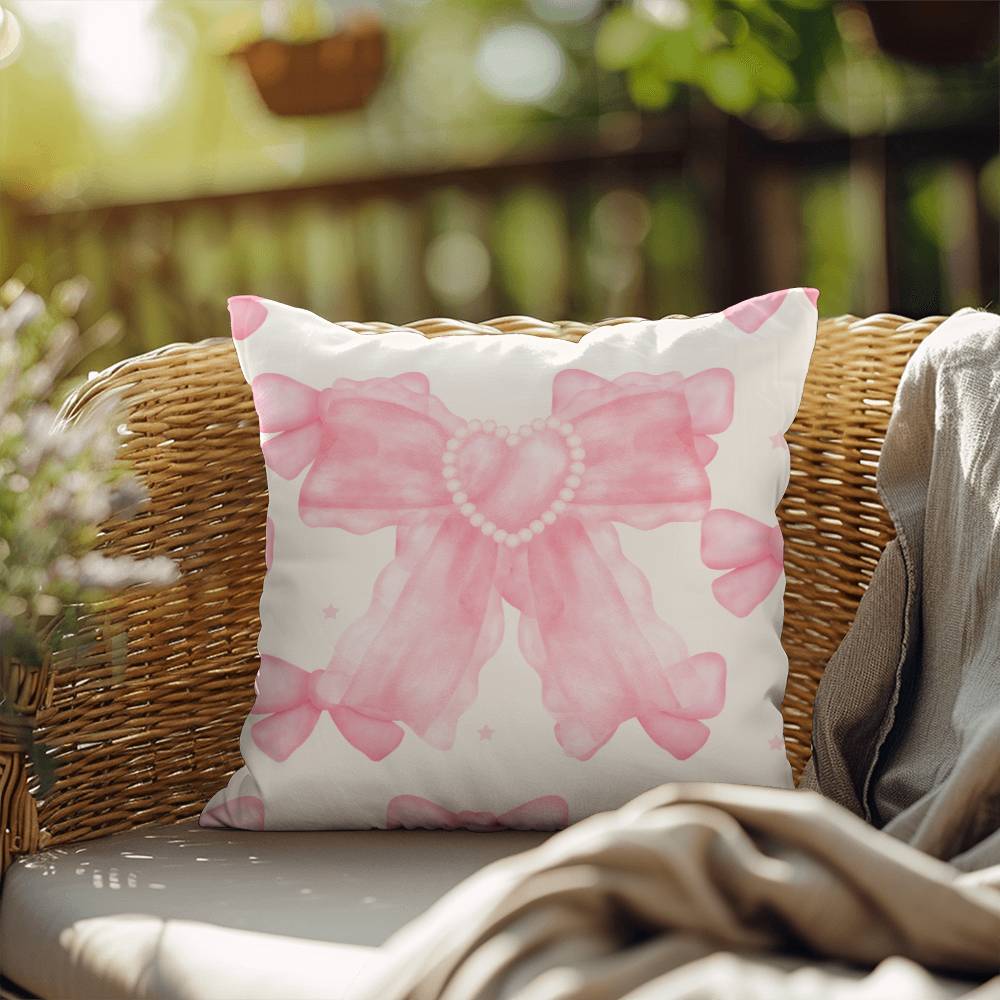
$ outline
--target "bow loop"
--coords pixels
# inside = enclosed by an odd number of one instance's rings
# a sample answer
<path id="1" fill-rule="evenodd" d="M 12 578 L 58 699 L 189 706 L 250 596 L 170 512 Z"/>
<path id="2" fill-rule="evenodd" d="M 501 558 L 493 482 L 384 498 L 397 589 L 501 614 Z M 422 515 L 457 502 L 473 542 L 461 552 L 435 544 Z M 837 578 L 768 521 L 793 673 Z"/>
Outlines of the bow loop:
<path id="1" fill-rule="evenodd" d="M 583 516 L 604 521 L 614 520 L 647 530 L 672 521 L 698 521 L 710 508 L 711 490 L 705 467 L 715 455 L 716 445 L 707 435 L 722 432 L 731 422 L 733 403 L 733 377 L 730 371 L 716 367 L 686 379 L 676 371 L 660 374 L 631 373 L 612 380 L 573 370 L 559 372 L 553 384 L 553 414 L 571 422 L 586 457 L 586 474 L 574 498 L 574 508 Z"/>
<path id="2" fill-rule="evenodd" d="M 736 511 L 722 508 L 710 511 L 702 523 L 701 554 L 704 564 L 711 569 L 726 569 L 731 571 L 712 582 L 712 590 L 718 602 L 737 617 L 746 617 L 767 598 L 783 573 L 783 541 L 779 525 L 768 526 Z"/>

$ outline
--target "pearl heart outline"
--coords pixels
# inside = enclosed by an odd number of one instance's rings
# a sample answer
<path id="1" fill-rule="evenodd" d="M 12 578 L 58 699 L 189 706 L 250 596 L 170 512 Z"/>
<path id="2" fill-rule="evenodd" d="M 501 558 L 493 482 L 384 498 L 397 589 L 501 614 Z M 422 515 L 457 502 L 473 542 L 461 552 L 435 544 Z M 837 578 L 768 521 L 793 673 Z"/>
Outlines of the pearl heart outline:
<path id="1" fill-rule="evenodd" d="M 572 500 L 586 470 L 585 460 L 586 454 L 580 437 L 571 423 L 554 416 L 547 419 L 537 418 L 529 425 L 523 425 L 516 433 L 492 420 L 485 421 L 473 420 L 457 430 L 447 442 L 442 457 L 442 475 L 453 503 L 463 517 L 496 543 L 512 549 L 530 541 L 563 514 Z M 455 463 L 461 444 L 470 434 L 483 433 L 505 440 L 508 446 L 516 447 L 535 433 L 546 429 L 554 430 L 564 438 L 568 455 L 571 461 L 557 497 L 544 512 L 520 529 L 508 532 L 485 517 L 470 500 L 458 475 Z"/>

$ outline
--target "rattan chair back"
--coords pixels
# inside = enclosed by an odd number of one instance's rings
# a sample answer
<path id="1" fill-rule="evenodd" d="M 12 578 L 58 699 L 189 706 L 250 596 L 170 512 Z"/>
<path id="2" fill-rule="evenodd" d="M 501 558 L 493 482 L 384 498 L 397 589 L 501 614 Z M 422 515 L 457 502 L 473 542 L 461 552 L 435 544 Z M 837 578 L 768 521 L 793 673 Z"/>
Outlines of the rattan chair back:
<path id="1" fill-rule="evenodd" d="M 229 339 L 169 346 L 120 363 L 87 382 L 68 403 L 69 416 L 79 414 L 110 393 L 120 394 L 125 413 L 124 455 L 149 489 L 150 503 L 131 521 L 107 525 L 104 544 L 114 554 L 166 554 L 179 562 L 180 579 L 167 590 L 124 592 L 86 618 L 97 640 L 38 671 L 6 663 L 20 706 L 35 716 L 37 739 L 55 750 L 57 781 L 42 799 L 31 795 L 32 776 L 13 733 L 0 733 L 0 828 L 4 868 L 15 854 L 153 823 L 163 824 L 192 818 L 239 764 L 239 730 L 253 698 L 259 601 L 264 565 L 266 487 L 253 402 Z M 783 710 L 787 751 L 797 777 L 809 757 L 812 704 L 823 667 L 845 633 L 892 526 L 874 490 L 875 469 L 900 372 L 916 344 L 941 321 L 881 315 L 862 320 L 845 317 L 823 321 L 799 414 L 787 437 L 791 460 L 791 483 L 779 511 L 784 530 L 787 585 L 783 641 L 791 664 Z M 426 336 L 524 334 L 578 340 L 590 326 L 508 317 L 477 325 L 435 318 L 412 325 Z M 346 324 L 363 333 L 381 333 L 386 324 Z"/>

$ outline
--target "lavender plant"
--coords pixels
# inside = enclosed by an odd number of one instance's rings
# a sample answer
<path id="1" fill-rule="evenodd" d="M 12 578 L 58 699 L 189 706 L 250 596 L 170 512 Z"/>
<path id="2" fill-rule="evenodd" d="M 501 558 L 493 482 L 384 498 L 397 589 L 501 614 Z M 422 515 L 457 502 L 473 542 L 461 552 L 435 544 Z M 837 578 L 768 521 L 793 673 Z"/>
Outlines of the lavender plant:
<path id="1" fill-rule="evenodd" d="M 108 316 L 83 332 L 74 318 L 86 294 L 86 283 L 76 278 L 57 287 L 48 302 L 13 278 L 0 287 L 0 730 L 14 736 L 30 752 L 43 785 L 51 776 L 44 748 L 34 744 L 31 715 L 18 702 L 15 668 L 41 668 L 52 652 L 88 640 L 78 627 L 77 610 L 131 584 L 163 585 L 175 578 L 175 565 L 167 558 L 108 557 L 99 552 L 100 525 L 135 509 L 146 496 L 118 457 L 119 438 L 114 399 L 88 409 L 85 415 L 69 424 L 56 409 L 75 382 L 67 376 L 88 354 L 117 335 L 119 324 Z"/>

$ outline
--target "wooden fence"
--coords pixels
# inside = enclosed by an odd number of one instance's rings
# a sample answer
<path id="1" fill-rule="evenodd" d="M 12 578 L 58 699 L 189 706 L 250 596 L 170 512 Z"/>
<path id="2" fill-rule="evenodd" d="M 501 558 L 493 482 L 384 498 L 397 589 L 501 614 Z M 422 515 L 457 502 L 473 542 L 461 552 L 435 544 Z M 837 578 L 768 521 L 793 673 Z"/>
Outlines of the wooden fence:
<path id="1" fill-rule="evenodd" d="M 0 264 L 5 272 L 19 267 L 40 289 L 79 272 L 92 282 L 91 316 L 113 309 L 125 317 L 126 338 L 101 361 L 168 342 L 226 333 L 226 295 L 250 292 L 299 304 L 332 318 L 404 321 L 440 313 L 475 319 L 514 312 L 593 319 L 612 314 L 652 315 L 704 311 L 775 287 L 809 283 L 821 288 L 823 314 L 890 310 L 917 315 L 997 302 L 1000 285 L 997 218 L 988 212 L 979 183 L 981 169 L 998 151 L 997 120 L 941 130 L 859 139 L 826 135 L 778 143 L 732 120 L 714 116 L 704 123 L 663 128 L 634 149 L 619 152 L 584 147 L 463 169 L 341 181 L 327 185 L 147 203 L 53 211 L 7 201 L 1 214 Z"/>

